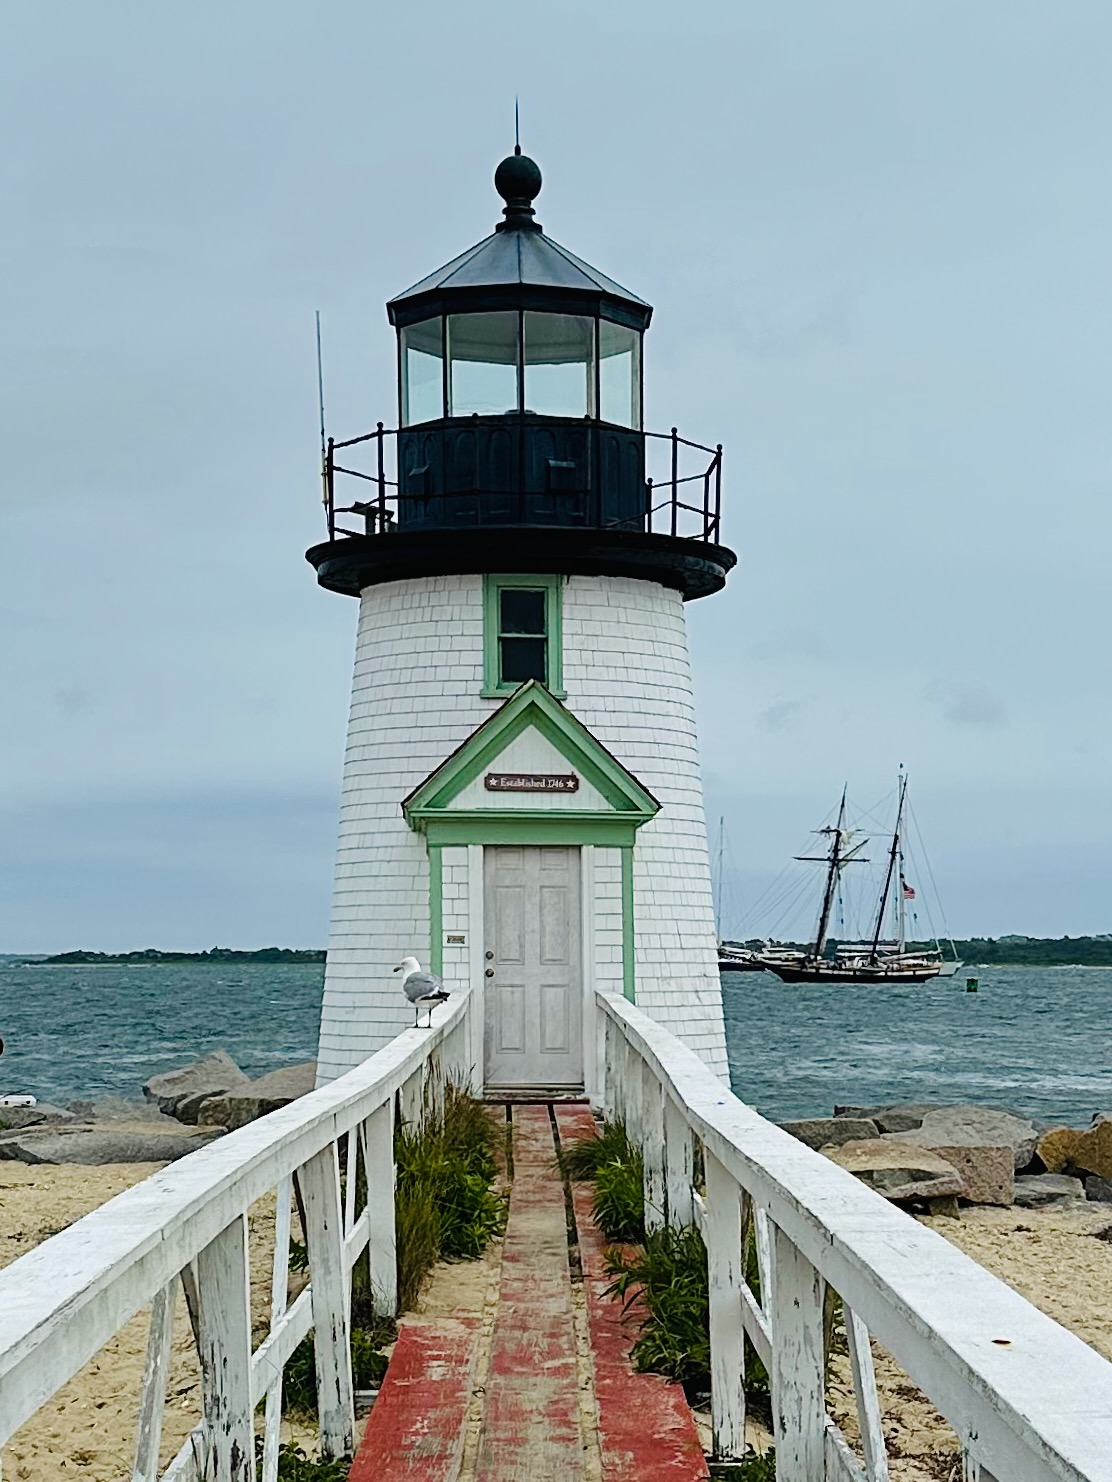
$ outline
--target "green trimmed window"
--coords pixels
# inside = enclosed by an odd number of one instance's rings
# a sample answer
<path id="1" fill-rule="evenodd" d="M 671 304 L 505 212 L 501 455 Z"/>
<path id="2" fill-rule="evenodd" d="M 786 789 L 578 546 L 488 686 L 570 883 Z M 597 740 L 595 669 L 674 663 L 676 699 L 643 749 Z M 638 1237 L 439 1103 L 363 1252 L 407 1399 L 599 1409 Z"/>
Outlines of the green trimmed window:
<path id="1" fill-rule="evenodd" d="M 484 696 L 499 697 L 513 693 L 520 685 L 532 679 L 544 684 L 553 694 L 562 695 L 561 595 L 560 577 L 552 575 L 513 575 L 489 575 L 484 578 Z"/>

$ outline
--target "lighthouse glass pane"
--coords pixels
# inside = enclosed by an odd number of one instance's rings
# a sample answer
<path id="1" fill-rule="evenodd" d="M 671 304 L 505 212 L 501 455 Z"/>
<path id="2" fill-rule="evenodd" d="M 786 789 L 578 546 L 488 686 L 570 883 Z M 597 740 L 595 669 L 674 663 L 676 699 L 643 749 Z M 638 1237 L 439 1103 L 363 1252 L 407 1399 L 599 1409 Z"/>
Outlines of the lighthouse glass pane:
<path id="1" fill-rule="evenodd" d="M 410 425 L 440 418 L 444 415 L 443 402 L 443 320 L 439 317 L 402 328 L 401 335 L 403 376 L 402 387 L 402 425 Z"/>
<path id="2" fill-rule="evenodd" d="M 448 317 L 449 391 L 449 416 L 498 415 L 518 410 L 519 317 L 516 311 L 452 315 Z"/>
<path id="3" fill-rule="evenodd" d="M 640 334 L 636 330 L 601 319 L 599 342 L 600 366 L 600 420 L 632 428 L 640 427 Z"/>
<path id="4" fill-rule="evenodd" d="M 570 417 L 594 415 L 594 320 L 588 317 L 525 311 L 524 319 L 525 410 L 544 415 Z"/>

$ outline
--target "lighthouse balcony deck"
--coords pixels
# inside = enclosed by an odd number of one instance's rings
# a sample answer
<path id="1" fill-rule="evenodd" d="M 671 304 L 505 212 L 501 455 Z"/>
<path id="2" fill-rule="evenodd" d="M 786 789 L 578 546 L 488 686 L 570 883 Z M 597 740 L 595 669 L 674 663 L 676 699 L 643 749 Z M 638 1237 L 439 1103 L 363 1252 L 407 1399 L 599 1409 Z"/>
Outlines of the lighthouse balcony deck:
<path id="1" fill-rule="evenodd" d="M 721 446 L 707 447 L 680 437 L 675 427 L 668 434 L 648 433 L 587 418 L 565 418 L 524 413 L 446 418 L 393 430 L 380 422 L 374 431 L 345 441 L 327 440 L 323 450 L 323 488 L 328 540 L 306 553 L 324 587 L 351 594 L 378 580 L 481 569 L 555 569 L 656 578 L 694 598 L 720 589 L 737 558 L 721 544 Z"/>
<path id="2" fill-rule="evenodd" d="M 745 1443 L 747 1344 L 769 1371 L 778 1482 L 885 1482 L 889 1470 L 873 1368 L 874 1339 L 948 1420 L 965 1452 L 965 1477 L 983 1482 L 1106 1481 L 1112 1474 L 1112 1365 L 945 1241 L 740 1102 L 675 1038 L 625 999 L 599 992 L 594 1006 L 604 1114 L 622 1121 L 643 1153 L 646 1223 L 698 1226 L 708 1260 L 714 1452 L 723 1457 L 742 1455 Z M 165 1169 L 53 1237 L 0 1272 L 0 1447 L 141 1310 L 151 1309 L 147 1361 L 137 1415 L 134 1482 L 253 1482 L 257 1425 L 261 1426 L 262 1482 L 276 1482 L 283 1373 L 299 1343 L 312 1331 L 323 1456 L 352 1455 L 354 1404 L 349 1335 L 352 1266 L 367 1248 L 376 1307 L 396 1309 L 393 1132 L 396 1117 L 418 1122 L 448 1078 L 473 1083 L 481 1030 L 465 991 L 434 1012 L 431 1029 L 408 1030 L 347 1075 Z M 537 1242 L 529 1232 L 542 1216 L 562 1232 L 563 1198 L 551 1160 L 539 1154 L 517 1194 L 518 1226 L 507 1232 L 502 1298 L 523 1304 L 546 1282 L 566 1328 L 559 1238 Z M 184 1292 L 200 1366 L 202 1414 L 173 1459 L 161 1456 L 171 1330 L 178 1289 Z M 835 1294 L 842 1302 L 856 1401 L 859 1441 L 852 1446 L 827 1409 L 825 1321 Z M 277 1191 L 269 1322 L 253 1330 L 245 1218 L 255 1202 Z M 306 1237 L 310 1284 L 287 1302 L 290 1214 L 295 1193 Z M 491 1371 L 515 1394 L 520 1379 L 509 1307 L 502 1351 L 495 1316 Z M 496 1477 L 500 1432 L 495 1417 L 478 1443 Z M 530 1138 L 568 1114 L 537 1111 L 521 1123 Z M 755 1239 L 760 1287 L 747 1281 L 744 1251 L 750 1231 Z M 572 1402 L 553 1392 L 554 1412 Z M 655 1476 L 649 1458 L 637 1475 Z M 505 1444 L 521 1444 L 511 1425 Z"/>

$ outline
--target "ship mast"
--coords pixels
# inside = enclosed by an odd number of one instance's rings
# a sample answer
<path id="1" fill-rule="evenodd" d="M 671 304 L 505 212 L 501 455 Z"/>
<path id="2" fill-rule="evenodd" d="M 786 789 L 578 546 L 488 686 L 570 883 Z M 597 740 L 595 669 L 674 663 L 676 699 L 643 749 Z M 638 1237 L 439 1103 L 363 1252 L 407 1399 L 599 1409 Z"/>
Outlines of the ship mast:
<path id="1" fill-rule="evenodd" d="M 900 835 L 907 783 L 906 776 L 901 769 L 898 786 L 898 799 L 897 812 L 883 890 L 880 898 L 869 960 L 874 964 L 877 960 L 880 937 L 897 864 L 901 857 L 900 844 Z M 901 864 L 900 873 L 900 885 L 898 893 L 898 931 L 899 951 L 904 951 L 905 921 Z"/>

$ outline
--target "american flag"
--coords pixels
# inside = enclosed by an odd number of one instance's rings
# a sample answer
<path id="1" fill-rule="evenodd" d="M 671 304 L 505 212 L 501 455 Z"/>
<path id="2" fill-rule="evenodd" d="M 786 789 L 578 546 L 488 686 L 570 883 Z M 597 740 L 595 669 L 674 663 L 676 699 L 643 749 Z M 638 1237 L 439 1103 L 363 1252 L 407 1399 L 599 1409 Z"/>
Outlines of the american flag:
<path id="1" fill-rule="evenodd" d="M 916 898 L 916 892 L 913 887 L 909 885 L 906 881 L 901 879 L 902 892 L 904 899 L 913 900 Z"/>

